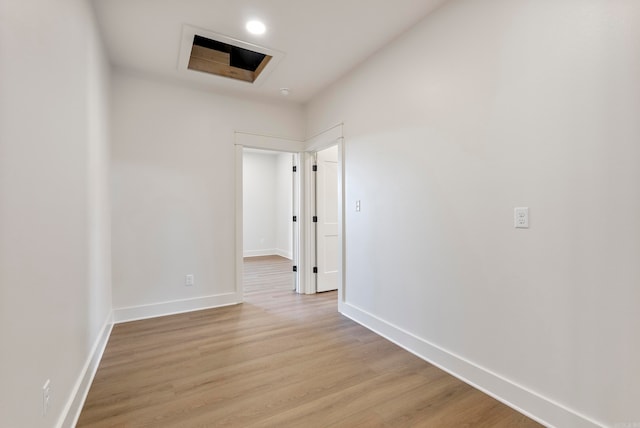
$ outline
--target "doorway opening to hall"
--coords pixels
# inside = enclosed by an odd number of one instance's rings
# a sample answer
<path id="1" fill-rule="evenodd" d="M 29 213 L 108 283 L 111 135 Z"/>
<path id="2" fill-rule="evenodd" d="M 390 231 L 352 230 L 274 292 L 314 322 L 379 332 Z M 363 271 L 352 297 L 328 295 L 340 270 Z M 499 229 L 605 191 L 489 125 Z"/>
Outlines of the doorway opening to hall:
<path id="1" fill-rule="evenodd" d="M 243 153 L 243 264 L 243 291 L 245 299 L 258 298 L 269 296 L 288 295 L 296 291 L 296 276 L 294 270 L 297 239 L 294 229 L 294 206 L 295 182 L 293 174 L 296 157 L 294 153 L 244 148 Z"/>
<path id="2" fill-rule="evenodd" d="M 285 297 L 294 294 L 312 294 L 339 290 L 343 245 L 340 231 L 341 205 L 339 146 L 335 144 L 312 152 L 282 152 L 264 149 L 242 147 L 241 176 L 242 183 L 241 187 L 242 237 L 238 242 L 242 247 L 242 300 L 250 301 L 259 298 Z"/>

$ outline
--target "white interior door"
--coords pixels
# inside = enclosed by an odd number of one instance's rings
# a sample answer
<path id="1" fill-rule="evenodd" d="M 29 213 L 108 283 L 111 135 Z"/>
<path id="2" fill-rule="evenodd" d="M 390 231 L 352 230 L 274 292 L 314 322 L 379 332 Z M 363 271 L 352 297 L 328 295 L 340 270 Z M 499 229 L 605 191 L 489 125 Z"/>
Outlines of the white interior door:
<path id="1" fill-rule="evenodd" d="M 316 212 L 318 217 L 317 226 L 317 249 L 316 253 L 318 270 L 316 291 L 320 292 L 336 290 L 338 285 L 339 242 L 338 235 L 338 147 L 334 146 L 317 153 L 316 194 Z"/>
<path id="2" fill-rule="evenodd" d="M 298 268 L 300 258 L 300 254 L 299 250 L 300 246 L 299 238 L 300 234 L 298 218 L 299 216 L 299 187 L 298 180 L 296 180 L 296 174 L 298 174 L 298 155 L 292 154 L 292 182 L 291 215 L 292 220 L 295 215 L 296 221 L 291 220 L 292 233 L 292 259 L 293 265 L 297 267 L 293 273 L 294 279 L 293 290 L 299 293 L 301 292 Z"/>

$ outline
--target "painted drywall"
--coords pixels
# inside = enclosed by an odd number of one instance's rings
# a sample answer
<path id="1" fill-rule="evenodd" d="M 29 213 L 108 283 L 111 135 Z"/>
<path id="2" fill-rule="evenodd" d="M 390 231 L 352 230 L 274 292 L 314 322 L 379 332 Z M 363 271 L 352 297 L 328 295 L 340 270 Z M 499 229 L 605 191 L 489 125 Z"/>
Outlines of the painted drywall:
<path id="1" fill-rule="evenodd" d="M 299 106 L 270 104 L 219 95 L 194 88 L 182 88 L 167 82 L 147 80 L 120 70 L 115 73 L 113 82 L 112 143 L 112 236 L 114 306 L 117 315 L 122 308 L 161 307 L 163 303 L 189 300 L 195 302 L 210 298 L 204 304 L 216 304 L 218 296 L 227 296 L 226 303 L 232 302 L 235 291 L 235 167 L 234 130 L 301 139 L 304 132 L 303 112 Z M 185 274 L 195 274 L 195 286 L 185 287 Z M 146 313 L 150 316 L 159 313 L 152 310 Z"/>
<path id="2" fill-rule="evenodd" d="M 243 157 L 243 251 L 245 257 L 272 255 L 279 255 L 283 257 L 292 258 L 292 154 L 267 151 L 245 150 Z"/>
<path id="3" fill-rule="evenodd" d="M 0 344 L 0 424 L 4 427 L 50 427 L 62 425 L 72 402 L 76 404 L 80 384 L 87 380 L 85 370 L 95 345 L 110 322 L 111 301 L 109 232 L 108 151 L 109 70 L 88 2 L 78 0 L 55 2 L 31 0 L 22 2 L 0 1 Z M 48 378 L 51 382 L 50 408 L 44 417 L 42 386 Z"/>
<path id="4" fill-rule="evenodd" d="M 587 426 L 591 422 L 609 425 L 640 422 L 640 335 L 636 334 L 640 321 L 640 224 L 634 221 L 640 211 L 640 3 L 629 1 L 452 0 L 336 84 L 307 107 L 309 135 L 344 120 L 346 177 L 346 306 L 455 357 L 488 375 L 476 383 L 491 391 L 492 382 L 503 379 L 577 415 L 570 424 Z M 517 231 L 513 226 L 513 208 L 520 206 L 530 207 L 530 229 Z M 519 402 L 524 410 L 559 426 L 571 426 L 540 410 L 525 399 Z M 355 200 L 362 200 L 362 212 L 354 212 Z"/>
<path id="5" fill-rule="evenodd" d="M 266 152 L 261 153 L 251 152 L 245 152 L 243 156 L 243 249 L 245 257 L 269 255 L 276 254 L 276 198 L 277 194 L 276 181 L 277 158 L 274 153 Z"/>
<path id="6" fill-rule="evenodd" d="M 276 179 L 276 244 L 277 254 L 287 258 L 292 259 L 293 255 L 293 224 L 292 220 L 293 212 L 293 177 L 292 173 L 293 161 L 293 155 L 289 153 L 281 153 L 277 156 Z"/>

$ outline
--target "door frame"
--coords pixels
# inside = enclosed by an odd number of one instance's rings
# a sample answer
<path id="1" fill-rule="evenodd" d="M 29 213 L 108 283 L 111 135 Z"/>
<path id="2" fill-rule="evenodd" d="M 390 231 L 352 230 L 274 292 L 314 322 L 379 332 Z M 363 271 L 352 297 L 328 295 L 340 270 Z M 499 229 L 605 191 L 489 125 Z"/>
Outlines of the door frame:
<path id="1" fill-rule="evenodd" d="M 293 173 L 294 189 L 293 197 L 294 201 L 293 214 L 298 217 L 298 221 L 294 223 L 294 237 L 298 242 L 293 242 L 294 261 L 298 266 L 297 272 L 291 274 L 295 275 L 296 292 L 300 293 L 305 289 L 304 278 L 304 267 L 301 262 L 304 258 L 304 249 L 300 242 L 304 234 L 303 225 L 304 214 L 302 210 L 304 204 L 301 203 L 303 195 L 302 184 L 301 160 L 304 149 L 304 142 L 285 138 L 236 131 L 234 135 L 235 155 L 235 290 L 237 302 L 242 302 L 244 298 L 243 266 L 244 262 L 243 237 L 244 233 L 243 208 L 243 158 L 244 148 L 249 148 L 294 154 L 294 164 L 297 168 L 297 173 Z"/>
<path id="2" fill-rule="evenodd" d="M 312 269 L 314 265 L 316 246 L 311 214 L 314 194 L 311 187 L 313 182 L 312 171 L 313 160 L 315 153 L 329 147 L 338 145 L 338 238 L 340 242 L 338 253 L 339 258 L 338 269 L 338 310 L 341 311 L 346 297 L 346 259 L 345 224 L 345 152 L 342 122 L 304 141 L 238 131 L 234 132 L 235 156 L 235 257 L 236 261 L 235 282 L 235 291 L 238 303 L 243 301 L 243 148 L 250 148 L 293 153 L 297 155 L 297 173 L 294 178 L 297 200 L 297 213 L 294 205 L 294 213 L 298 218 L 298 246 L 296 292 L 303 294 L 316 294 L 316 279 Z"/>
<path id="3" fill-rule="evenodd" d="M 313 212 L 314 207 L 315 191 L 313 187 L 312 167 L 314 158 L 317 152 L 336 145 L 338 149 L 338 238 L 340 243 L 338 251 L 338 310 L 341 311 L 346 297 L 346 253 L 345 230 L 345 149 L 343 133 L 343 124 L 341 123 L 307 140 L 304 156 L 305 167 L 305 192 L 303 196 L 307 212 Z M 316 256 L 315 230 L 311 227 L 307 227 L 305 235 L 305 250 L 307 266 L 313 266 Z M 308 294 L 316 294 L 316 278 L 311 269 L 307 269 L 307 276 L 306 281 Z"/>
<path id="4" fill-rule="evenodd" d="M 340 156 L 340 143 L 342 139 L 338 139 L 324 148 L 314 150 L 310 154 L 312 165 L 318 165 L 314 172 L 311 166 L 308 170 L 312 170 L 309 198 L 312 209 L 309 211 L 312 216 L 318 215 L 318 222 L 312 222 L 310 240 L 310 253 L 313 259 L 313 265 L 318 267 L 318 273 L 314 275 L 315 292 L 317 293 L 321 270 L 319 253 L 320 241 L 320 224 L 323 220 L 323 216 L 318 210 L 320 203 L 318 174 L 321 169 L 318 160 L 318 154 L 328 149 L 332 148 L 336 148 L 336 158 L 338 161 L 336 175 L 339 181 L 341 175 L 339 158 Z M 341 182 L 338 181 L 336 198 L 337 198 L 338 212 L 336 227 L 341 223 L 342 203 L 342 189 Z M 338 254 L 336 255 L 338 259 L 338 267 L 342 266 L 342 249 L 340 243 L 342 242 L 341 235 L 338 230 Z M 336 290 L 340 289 L 340 280 L 341 276 L 339 268 L 336 274 Z"/>

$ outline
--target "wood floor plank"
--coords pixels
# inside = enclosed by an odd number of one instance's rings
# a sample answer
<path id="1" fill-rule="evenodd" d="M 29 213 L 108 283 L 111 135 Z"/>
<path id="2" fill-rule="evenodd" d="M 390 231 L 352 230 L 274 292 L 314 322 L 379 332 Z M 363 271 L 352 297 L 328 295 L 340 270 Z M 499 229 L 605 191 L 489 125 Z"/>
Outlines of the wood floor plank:
<path id="1" fill-rule="evenodd" d="M 336 291 L 309 296 L 294 294 L 290 260 L 279 257 L 258 257 L 245 260 L 245 304 L 121 324 L 115 326 L 78 422 L 79 427 L 374 427 L 539 427 L 537 423 L 429 364 L 337 313 Z"/>

